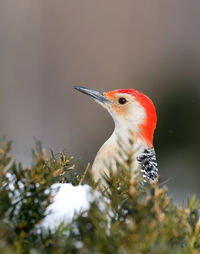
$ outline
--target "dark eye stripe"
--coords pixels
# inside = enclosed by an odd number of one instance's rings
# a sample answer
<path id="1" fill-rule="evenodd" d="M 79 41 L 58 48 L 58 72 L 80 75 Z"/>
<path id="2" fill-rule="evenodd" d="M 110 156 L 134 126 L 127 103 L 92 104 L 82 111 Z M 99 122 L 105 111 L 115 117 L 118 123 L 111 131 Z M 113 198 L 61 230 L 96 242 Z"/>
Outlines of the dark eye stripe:
<path id="1" fill-rule="evenodd" d="M 120 98 L 119 98 L 118 102 L 121 104 L 125 104 L 127 102 L 126 98 L 122 97 Z"/>

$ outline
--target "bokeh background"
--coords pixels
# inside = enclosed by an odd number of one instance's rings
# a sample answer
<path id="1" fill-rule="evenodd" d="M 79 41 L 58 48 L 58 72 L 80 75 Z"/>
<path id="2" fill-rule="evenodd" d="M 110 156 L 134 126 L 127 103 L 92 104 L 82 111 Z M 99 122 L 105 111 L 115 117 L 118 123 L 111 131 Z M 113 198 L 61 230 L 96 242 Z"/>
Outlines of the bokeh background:
<path id="1" fill-rule="evenodd" d="M 134 88 L 143 92 L 152 98 L 156 106 L 158 115 L 158 123 L 155 135 L 155 144 L 161 177 L 161 181 L 167 183 L 169 190 L 175 201 L 181 203 L 194 193 L 200 197 L 200 86 L 200 0 L 151 0 L 147 1 L 135 0 L 103 0 L 99 1 L 87 0 L 20 0 L 16 1 L 8 0 L 0 0 L 0 135 L 4 135 L 13 140 L 13 150 L 15 158 L 23 161 L 25 165 L 31 162 L 31 149 L 34 145 L 34 138 L 41 139 L 48 152 L 51 148 L 56 152 L 66 149 L 69 153 L 82 158 L 80 165 L 85 165 L 88 161 L 92 161 L 99 148 L 113 131 L 113 123 L 107 112 L 89 98 L 72 89 L 75 84 L 105 91 L 121 88 Z"/>

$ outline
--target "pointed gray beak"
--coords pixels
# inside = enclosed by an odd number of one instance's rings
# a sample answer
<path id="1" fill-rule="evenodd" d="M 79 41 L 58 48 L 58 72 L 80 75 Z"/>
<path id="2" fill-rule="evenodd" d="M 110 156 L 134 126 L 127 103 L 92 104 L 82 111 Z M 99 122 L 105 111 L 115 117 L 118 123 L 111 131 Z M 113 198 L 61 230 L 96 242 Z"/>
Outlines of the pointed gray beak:
<path id="1" fill-rule="evenodd" d="M 107 99 L 102 92 L 99 92 L 99 91 L 88 88 L 77 86 L 74 87 L 74 88 L 79 91 L 85 94 L 90 96 L 98 102 L 104 103 L 108 103 L 111 101 Z"/>

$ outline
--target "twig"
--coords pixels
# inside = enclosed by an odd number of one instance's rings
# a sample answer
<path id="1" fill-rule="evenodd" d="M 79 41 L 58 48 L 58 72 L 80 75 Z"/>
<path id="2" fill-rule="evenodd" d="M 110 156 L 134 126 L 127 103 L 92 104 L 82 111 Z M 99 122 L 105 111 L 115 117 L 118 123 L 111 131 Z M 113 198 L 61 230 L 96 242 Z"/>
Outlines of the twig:
<path id="1" fill-rule="evenodd" d="M 90 163 L 88 163 L 86 168 L 82 176 L 78 185 L 78 186 L 81 185 L 87 173 L 90 166 Z"/>

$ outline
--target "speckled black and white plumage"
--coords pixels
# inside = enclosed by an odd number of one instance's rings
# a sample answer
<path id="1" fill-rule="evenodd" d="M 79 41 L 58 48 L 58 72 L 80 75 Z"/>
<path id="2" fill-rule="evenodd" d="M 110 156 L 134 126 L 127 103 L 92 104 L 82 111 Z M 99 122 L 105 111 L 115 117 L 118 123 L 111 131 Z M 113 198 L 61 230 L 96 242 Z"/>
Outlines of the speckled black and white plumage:
<path id="1" fill-rule="evenodd" d="M 144 181 L 150 181 L 150 183 L 154 182 L 154 181 L 158 176 L 158 169 L 157 165 L 156 156 L 155 152 L 153 148 L 146 148 L 142 153 L 137 159 L 139 164 L 141 167 L 141 172 L 143 175 Z"/>

